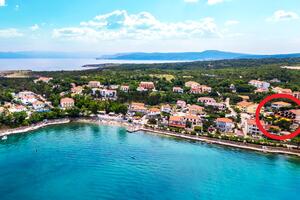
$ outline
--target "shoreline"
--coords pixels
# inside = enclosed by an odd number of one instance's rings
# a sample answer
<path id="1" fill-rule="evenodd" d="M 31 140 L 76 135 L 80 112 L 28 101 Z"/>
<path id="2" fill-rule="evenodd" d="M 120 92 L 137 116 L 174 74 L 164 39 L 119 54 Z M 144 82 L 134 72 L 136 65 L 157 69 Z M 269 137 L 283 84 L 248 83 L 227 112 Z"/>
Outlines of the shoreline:
<path id="1" fill-rule="evenodd" d="M 202 136 L 198 136 L 186 135 L 163 130 L 158 130 L 142 127 L 144 126 L 139 126 L 130 124 L 125 122 L 111 121 L 106 120 L 102 119 L 103 120 L 85 119 L 78 119 L 80 120 L 76 120 L 76 122 L 83 123 L 88 123 L 100 125 L 117 126 L 126 128 L 128 132 L 136 132 L 140 131 L 153 133 L 158 134 L 164 136 L 169 136 L 184 139 L 201 142 L 205 142 L 205 143 L 235 148 L 253 151 L 265 153 L 280 154 L 300 157 L 300 150 L 296 150 L 292 151 L 282 147 L 274 147 L 245 143 L 237 142 L 226 140 L 211 138 Z M 128 128 L 134 128 L 133 131 L 129 131 Z"/>
<path id="2" fill-rule="evenodd" d="M 294 149 L 294 150 L 281 147 L 273 147 L 254 144 L 237 142 L 232 141 L 213 138 L 202 136 L 187 135 L 168 131 L 163 130 L 159 130 L 148 128 L 138 124 L 130 124 L 127 122 L 111 119 L 79 118 L 77 119 L 68 119 L 50 120 L 46 122 L 42 122 L 37 124 L 25 127 L 22 127 L 14 129 L 10 129 L 0 132 L 0 138 L 11 135 L 25 133 L 43 128 L 48 126 L 65 124 L 74 123 L 80 123 L 101 125 L 110 126 L 116 126 L 126 128 L 129 133 L 138 132 L 140 131 L 157 134 L 164 136 L 174 137 L 189 140 L 207 143 L 207 144 L 211 144 L 229 147 L 259 152 L 266 153 L 279 154 L 300 157 L 300 150 Z"/>
<path id="3" fill-rule="evenodd" d="M 28 126 L 16 128 L 9 129 L 2 131 L 0 131 L 0 137 L 2 137 L 17 134 L 25 133 L 36 130 L 49 126 L 55 125 L 66 124 L 70 123 L 72 121 L 69 119 L 61 119 L 57 120 L 49 120 L 46 122 L 42 122 Z"/>

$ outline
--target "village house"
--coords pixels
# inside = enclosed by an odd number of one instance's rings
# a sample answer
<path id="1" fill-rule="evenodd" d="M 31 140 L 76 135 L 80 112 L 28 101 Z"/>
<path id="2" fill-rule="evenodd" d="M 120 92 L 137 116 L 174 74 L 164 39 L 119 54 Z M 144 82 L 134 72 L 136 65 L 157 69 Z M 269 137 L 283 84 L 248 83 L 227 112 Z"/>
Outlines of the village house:
<path id="1" fill-rule="evenodd" d="M 32 102 L 33 109 L 37 111 L 45 110 L 44 109 L 45 107 L 45 103 L 41 101 L 37 101 L 33 103 Z"/>
<path id="2" fill-rule="evenodd" d="M 199 115 L 204 113 L 204 108 L 200 106 L 196 105 L 190 105 L 188 108 L 188 112 L 193 115 Z"/>
<path id="3" fill-rule="evenodd" d="M 139 88 L 144 91 L 155 90 L 155 86 L 153 82 L 142 82 L 139 84 Z"/>
<path id="4" fill-rule="evenodd" d="M 110 84 L 109 89 L 114 90 L 116 90 L 121 86 L 117 85 L 111 85 Z"/>
<path id="5" fill-rule="evenodd" d="M 81 86 L 74 86 L 76 87 L 72 87 L 71 90 L 72 94 L 77 95 L 78 95 L 82 94 L 83 90 L 83 87 Z"/>
<path id="6" fill-rule="evenodd" d="M 260 93 L 268 93 L 269 91 L 269 89 L 268 89 L 259 88 L 255 90 L 254 93 L 257 93 L 255 94 Z"/>
<path id="7" fill-rule="evenodd" d="M 186 103 L 185 101 L 179 100 L 178 99 L 177 104 L 176 102 L 177 107 L 181 108 L 185 108 L 187 104 Z"/>
<path id="8" fill-rule="evenodd" d="M 75 103 L 74 99 L 70 98 L 63 98 L 60 100 L 60 104 L 61 108 L 66 109 L 68 109 L 74 107 Z"/>
<path id="9" fill-rule="evenodd" d="M 173 92 L 176 93 L 184 93 L 184 90 L 180 87 L 173 87 Z"/>
<path id="10" fill-rule="evenodd" d="M 116 90 L 106 89 L 100 89 L 99 91 L 102 98 L 109 99 L 116 99 L 117 97 L 117 92 Z"/>
<path id="11" fill-rule="evenodd" d="M 209 93 L 212 91 L 212 88 L 205 85 L 201 85 L 197 87 L 193 87 L 190 89 L 190 93 L 194 94 L 198 94 Z"/>
<path id="12" fill-rule="evenodd" d="M 210 106 L 214 108 L 217 108 L 219 110 L 225 110 L 226 108 L 226 104 L 224 103 L 206 103 L 205 106 Z"/>
<path id="13" fill-rule="evenodd" d="M 211 103 L 216 103 L 216 100 L 212 98 L 208 97 L 200 97 L 200 99 L 199 97 L 197 101 L 204 104 Z"/>
<path id="14" fill-rule="evenodd" d="M 161 106 L 161 110 L 159 111 L 166 113 L 171 113 L 172 112 L 172 108 L 171 107 L 169 104 L 166 104 Z"/>
<path id="15" fill-rule="evenodd" d="M 25 106 L 21 105 L 13 105 L 7 110 L 11 113 L 24 112 L 28 111 L 27 110 L 27 108 Z"/>
<path id="16" fill-rule="evenodd" d="M 117 90 L 105 89 L 93 88 L 92 90 L 92 94 L 94 95 L 98 95 L 99 97 L 99 94 L 101 98 L 108 99 L 117 99 Z"/>
<path id="17" fill-rule="evenodd" d="M 247 134 L 247 135 L 258 136 L 262 135 L 262 134 L 257 125 L 255 120 L 253 119 L 249 119 L 251 120 L 247 120 L 245 127 Z M 264 127 L 264 124 L 262 120 L 261 122 Z"/>
<path id="18" fill-rule="evenodd" d="M 286 107 L 290 107 L 291 105 L 291 104 L 286 102 L 280 101 L 278 102 L 274 102 L 271 104 L 271 108 L 276 109 L 285 108 Z"/>
<path id="19" fill-rule="evenodd" d="M 153 118 L 160 116 L 160 109 L 158 108 L 150 108 L 148 111 L 148 115 L 147 113 L 148 117 Z"/>
<path id="20" fill-rule="evenodd" d="M 257 109 L 259 105 L 255 103 L 254 103 L 250 105 L 246 108 L 246 113 L 250 114 L 251 115 L 255 115 Z M 265 109 L 263 108 L 265 107 L 261 108 L 261 112 L 264 112 Z"/>
<path id="21" fill-rule="evenodd" d="M 236 107 L 242 112 L 246 112 L 248 107 L 254 104 L 251 102 L 243 101 L 238 103 L 237 102 Z"/>
<path id="22" fill-rule="evenodd" d="M 195 88 L 200 86 L 200 84 L 194 81 L 189 81 L 185 83 L 185 87 L 191 88 Z"/>
<path id="23" fill-rule="evenodd" d="M 93 88 L 100 88 L 101 87 L 101 83 L 98 81 L 89 81 L 88 86 L 88 87 Z"/>
<path id="24" fill-rule="evenodd" d="M 216 121 L 216 127 L 220 132 L 227 133 L 232 132 L 234 125 L 233 121 L 231 119 L 227 118 L 217 118 Z"/>
<path id="25" fill-rule="evenodd" d="M 31 94 L 29 95 L 21 95 L 20 97 L 20 101 L 21 101 L 23 105 L 28 105 L 34 103 L 36 100 L 37 102 L 36 96 Z"/>
<path id="26" fill-rule="evenodd" d="M 34 84 L 35 83 L 41 82 L 48 83 L 52 80 L 54 79 L 50 77 L 39 77 L 38 79 L 34 80 Z"/>
<path id="27" fill-rule="evenodd" d="M 183 116 L 170 116 L 169 121 L 169 126 L 172 127 L 181 128 L 185 128 L 186 126 L 186 121 Z"/>
<path id="28" fill-rule="evenodd" d="M 146 108 L 144 103 L 136 103 L 134 102 L 130 104 L 128 110 L 129 113 L 139 113 L 146 114 L 147 112 L 147 108 Z"/>
<path id="29" fill-rule="evenodd" d="M 187 122 L 190 122 L 192 126 L 192 127 L 197 126 L 202 126 L 202 122 L 200 117 L 196 115 L 192 115 L 188 114 L 184 116 L 184 120 Z"/>
<path id="30" fill-rule="evenodd" d="M 121 91 L 128 93 L 129 92 L 129 88 L 131 88 L 127 85 L 122 85 L 120 88 Z"/>
<path id="31" fill-rule="evenodd" d="M 292 95 L 293 93 L 291 89 L 285 89 L 278 87 L 276 87 L 272 89 L 273 92 L 279 94 L 287 94 Z"/>
<path id="32" fill-rule="evenodd" d="M 263 81 L 256 80 L 253 80 L 249 81 L 249 84 L 257 88 L 257 89 L 261 89 L 268 90 L 269 86 L 270 88 L 270 83 Z"/>

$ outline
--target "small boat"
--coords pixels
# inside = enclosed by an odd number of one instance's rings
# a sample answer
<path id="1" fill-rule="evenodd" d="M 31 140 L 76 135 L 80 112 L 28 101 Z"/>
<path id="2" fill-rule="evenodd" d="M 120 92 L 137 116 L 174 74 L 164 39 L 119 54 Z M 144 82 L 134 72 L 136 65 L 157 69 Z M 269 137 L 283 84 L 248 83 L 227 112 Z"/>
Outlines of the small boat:
<path id="1" fill-rule="evenodd" d="M 8 137 L 7 136 L 3 136 L 1 139 L 3 140 L 7 140 Z"/>

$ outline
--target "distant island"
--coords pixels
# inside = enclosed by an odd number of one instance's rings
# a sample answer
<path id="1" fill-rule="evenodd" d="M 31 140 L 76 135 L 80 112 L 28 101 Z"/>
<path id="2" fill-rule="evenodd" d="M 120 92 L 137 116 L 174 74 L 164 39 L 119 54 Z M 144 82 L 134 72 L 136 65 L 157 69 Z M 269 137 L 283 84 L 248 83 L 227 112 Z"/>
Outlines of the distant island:
<path id="1" fill-rule="evenodd" d="M 174 62 L 179 61 L 204 61 L 221 60 L 244 59 L 255 59 L 276 58 L 280 59 L 289 58 L 300 58 L 300 53 L 286 54 L 272 54 L 268 55 L 250 54 L 223 51 L 215 50 L 207 50 L 200 52 L 157 52 L 149 53 L 143 52 L 121 53 L 114 54 L 108 55 L 102 55 L 96 52 L 58 52 L 36 51 L 31 51 L 9 52 L 0 52 L 0 59 L 82 59 L 84 58 L 102 60 L 117 60 L 142 61 L 170 61 Z"/>
<path id="2" fill-rule="evenodd" d="M 110 55 L 106 55 L 98 57 L 97 59 L 116 60 L 159 60 L 180 61 L 193 61 L 216 60 L 239 59 L 251 59 L 274 58 L 293 58 L 300 57 L 300 53 L 288 54 L 261 55 L 239 53 L 222 51 L 214 50 L 208 50 L 201 52 L 183 52 L 161 53 L 157 52 L 153 53 L 145 53 L 141 52 L 133 53 L 122 53 Z"/>

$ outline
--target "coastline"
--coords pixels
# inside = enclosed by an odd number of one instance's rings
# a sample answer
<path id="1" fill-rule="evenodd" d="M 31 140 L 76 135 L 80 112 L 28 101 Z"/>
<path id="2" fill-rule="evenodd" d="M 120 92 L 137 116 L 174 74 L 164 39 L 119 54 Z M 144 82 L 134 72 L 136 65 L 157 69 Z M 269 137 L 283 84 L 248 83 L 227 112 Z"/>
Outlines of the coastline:
<path id="1" fill-rule="evenodd" d="M 132 133 L 141 131 L 151 133 L 178 138 L 195 141 L 202 142 L 209 144 L 219 145 L 224 146 L 241 149 L 254 151 L 264 153 L 280 154 L 284 155 L 295 156 L 300 157 L 300 150 L 294 149 L 289 149 L 281 147 L 275 147 L 265 146 L 254 144 L 237 142 L 201 136 L 188 135 L 167 131 L 148 128 L 138 124 L 131 124 L 127 122 L 111 119 L 80 118 L 71 120 L 69 119 L 50 120 L 46 122 L 42 122 L 37 124 L 25 127 L 22 127 L 14 129 L 10 129 L 0 132 L 0 137 L 2 137 L 17 134 L 25 133 L 49 126 L 54 125 L 66 124 L 73 123 L 81 123 L 102 125 L 123 127 L 127 129 L 127 131 Z"/>
<path id="2" fill-rule="evenodd" d="M 89 123 L 101 125 L 116 126 L 118 126 L 126 128 L 128 132 L 137 132 L 139 131 L 148 132 L 161 135 L 163 136 L 167 136 L 190 140 L 201 142 L 206 142 L 204 143 L 218 145 L 241 149 L 248 150 L 265 153 L 280 154 L 300 157 L 300 149 L 298 150 L 294 150 L 288 149 L 281 147 L 272 147 L 246 143 L 236 142 L 225 140 L 206 137 L 202 136 L 198 136 L 186 135 L 163 130 L 157 130 L 143 127 L 143 126 L 134 125 L 124 122 L 113 121 L 109 121 L 104 119 L 99 120 L 91 119 L 78 119 L 80 120 L 76 120 L 76 122 L 83 123 Z"/>
<path id="3" fill-rule="evenodd" d="M 41 122 L 30 126 L 21 127 L 17 128 L 9 129 L 1 131 L 0 132 L 0 137 L 2 137 L 17 134 L 26 133 L 32 131 L 37 130 L 41 128 L 53 125 L 66 124 L 70 123 L 72 121 L 69 119 L 61 119 L 57 120 L 49 120 L 45 122 Z"/>

